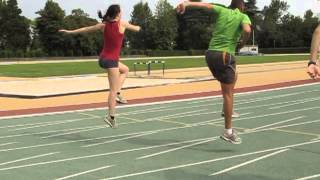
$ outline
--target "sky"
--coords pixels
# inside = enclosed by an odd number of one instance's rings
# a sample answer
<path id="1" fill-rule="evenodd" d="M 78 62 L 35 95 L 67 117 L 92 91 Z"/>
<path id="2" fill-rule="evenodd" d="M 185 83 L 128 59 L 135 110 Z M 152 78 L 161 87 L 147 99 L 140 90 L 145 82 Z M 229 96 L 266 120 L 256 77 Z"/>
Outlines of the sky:
<path id="1" fill-rule="evenodd" d="M 132 11 L 134 5 L 142 0 L 54 0 L 55 2 L 59 3 L 60 7 L 65 10 L 66 14 L 70 14 L 71 10 L 74 9 L 81 8 L 93 18 L 97 18 L 97 10 L 106 10 L 110 4 L 120 4 L 123 10 L 123 19 L 130 20 L 130 14 Z M 316 13 L 320 13 L 320 0 L 283 0 L 287 2 L 290 6 L 289 13 L 296 15 L 303 16 L 305 11 L 309 9 Z M 22 11 L 22 15 L 34 20 L 38 15 L 34 13 L 40 10 L 43 9 L 46 2 L 46 0 L 18 0 L 18 4 Z M 271 0 L 257 0 L 257 6 L 261 9 L 266 6 L 270 4 Z M 231 0 L 203 0 L 203 2 L 218 3 L 228 5 L 230 4 Z M 158 0 L 143 0 L 148 2 L 152 10 L 154 10 Z M 182 0 L 168 0 L 168 2 L 174 6 L 176 6 Z"/>

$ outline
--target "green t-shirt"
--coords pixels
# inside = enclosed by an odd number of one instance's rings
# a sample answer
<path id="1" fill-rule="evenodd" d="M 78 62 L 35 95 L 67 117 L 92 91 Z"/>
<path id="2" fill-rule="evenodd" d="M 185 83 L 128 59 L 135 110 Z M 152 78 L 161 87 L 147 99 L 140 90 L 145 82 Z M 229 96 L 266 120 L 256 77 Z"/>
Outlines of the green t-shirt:
<path id="1" fill-rule="evenodd" d="M 223 7 L 216 5 L 214 5 L 213 9 L 214 13 L 218 16 L 216 22 L 214 26 L 214 30 L 212 34 L 212 38 L 209 45 L 209 50 L 221 51 L 231 53 L 229 54 L 234 54 L 236 49 L 237 43 L 241 35 L 243 30 L 242 28 L 242 24 L 251 24 L 251 22 L 248 16 L 240 11 L 239 9 L 231 9 Z"/>

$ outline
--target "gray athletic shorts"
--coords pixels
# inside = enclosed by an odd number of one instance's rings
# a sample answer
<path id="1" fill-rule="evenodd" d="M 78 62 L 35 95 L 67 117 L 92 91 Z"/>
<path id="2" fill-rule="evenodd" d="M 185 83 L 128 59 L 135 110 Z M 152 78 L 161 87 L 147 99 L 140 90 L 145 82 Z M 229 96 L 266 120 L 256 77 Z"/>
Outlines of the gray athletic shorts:
<path id="1" fill-rule="evenodd" d="M 235 82 L 236 78 L 236 64 L 235 57 L 232 55 L 226 52 L 208 50 L 206 53 L 206 61 L 209 68 L 213 76 L 220 82 L 226 84 L 231 84 Z"/>

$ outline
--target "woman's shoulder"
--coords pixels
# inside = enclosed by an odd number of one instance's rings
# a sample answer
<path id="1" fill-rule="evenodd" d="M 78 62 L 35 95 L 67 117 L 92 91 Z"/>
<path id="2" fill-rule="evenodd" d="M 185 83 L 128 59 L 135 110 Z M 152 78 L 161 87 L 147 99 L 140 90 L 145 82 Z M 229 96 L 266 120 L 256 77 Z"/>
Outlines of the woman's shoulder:
<path id="1" fill-rule="evenodd" d="M 130 23 L 126 20 L 121 20 L 119 21 L 121 25 L 125 25 L 124 26 L 129 24 Z"/>

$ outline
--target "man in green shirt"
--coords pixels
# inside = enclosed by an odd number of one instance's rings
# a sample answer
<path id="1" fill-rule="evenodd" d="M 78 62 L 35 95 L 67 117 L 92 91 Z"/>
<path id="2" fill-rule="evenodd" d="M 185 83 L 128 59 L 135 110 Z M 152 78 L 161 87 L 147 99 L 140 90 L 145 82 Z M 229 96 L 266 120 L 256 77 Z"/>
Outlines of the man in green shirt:
<path id="1" fill-rule="evenodd" d="M 192 7 L 205 8 L 213 11 L 217 17 L 217 20 L 215 24 L 208 50 L 206 54 L 206 60 L 209 68 L 215 78 L 220 82 L 224 101 L 223 110 L 223 115 L 225 119 L 225 129 L 221 137 L 222 139 L 235 144 L 241 144 L 241 139 L 232 128 L 233 104 L 234 89 L 237 78 L 235 57 L 234 56 L 239 39 L 242 46 L 247 41 L 250 36 L 251 30 L 251 22 L 248 16 L 243 13 L 245 6 L 244 0 L 232 0 L 231 5 L 227 8 L 213 4 L 198 2 L 193 2 L 185 1 L 177 6 L 177 11 L 182 14 L 185 11 L 186 7 Z"/>

